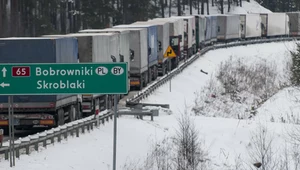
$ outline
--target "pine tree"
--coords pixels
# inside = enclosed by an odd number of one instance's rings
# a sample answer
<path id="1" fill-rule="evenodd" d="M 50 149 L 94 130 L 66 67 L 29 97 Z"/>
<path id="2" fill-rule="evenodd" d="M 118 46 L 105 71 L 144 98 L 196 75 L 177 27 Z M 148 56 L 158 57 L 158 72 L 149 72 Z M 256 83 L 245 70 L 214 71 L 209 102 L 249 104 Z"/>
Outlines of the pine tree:
<path id="1" fill-rule="evenodd" d="M 299 86 L 300 84 L 300 43 L 297 43 L 297 48 L 296 52 L 291 51 L 291 53 L 290 51 L 292 59 L 291 76 L 291 83 L 296 86 Z"/>

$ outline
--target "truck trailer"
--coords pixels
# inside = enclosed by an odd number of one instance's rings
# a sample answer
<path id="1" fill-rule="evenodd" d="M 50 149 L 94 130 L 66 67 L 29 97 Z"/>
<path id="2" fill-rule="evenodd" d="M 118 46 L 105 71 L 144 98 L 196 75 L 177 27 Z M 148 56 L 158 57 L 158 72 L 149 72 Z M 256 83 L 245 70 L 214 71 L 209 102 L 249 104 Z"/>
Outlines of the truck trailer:
<path id="1" fill-rule="evenodd" d="M 206 24 L 206 20 L 205 16 L 201 15 L 194 15 L 196 20 L 196 45 L 198 49 L 202 49 L 205 45 L 205 38 Z"/>
<path id="2" fill-rule="evenodd" d="M 262 33 L 262 37 L 278 37 L 285 36 L 289 35 L 289 18 L 287 14 L 285 13 L 267 13 L 263 14 L 260 14 L 261 18 L 261 25 Z"/>
<path id="3" fill-rule="evenodd" d="M 184 46 L 187 57 L 191 57 L 192 55 L 196 53 L 196 35 L 195 20 L 195 16 L 173 16 L 170 18 L 182 18 L 184 21 L 184 28 L 186 36 L 184 37 L 185 45 L 186 46 Z"/>
<path id="4" fill-rule="evenodd" d="M 241 38 L 243 39 L 247 39 L 259 37 L 261 36 L 261 19 L 259 14 L 240 14 L 240 22 Z"/>
<path id="5" fill-rule="evenodd" d="M 73 121 L 82 117 L 80 104 L 81 100 L 79 95 L 68 95 L 17 95 L 13 96 L 14 122 L 14 127 L 17 129 L 29 129 L 37 127 L 53 127 L 64 124 L 64 123 Z M 16 38 L 0 38 L 0 63 L 78 63 L 78 44 L 76 38 L 70 37 L 66 38 L 52 37 L 37 37 L 33 38 L 29 37 L 20 37 Z M 0 126 L 6 133 L 9 125 L 8 110 L 8 96 L 0 96 Z M 19 88 L 23 88 L 21 84 Z"/>
<path id="6" fill-rule="evenodd" d="M 184 34 L 184 30 L 183 23 L 184 23 L 183 19 L 179 18 L 155 18 L 154 21 L 162 21 L 169 22 L 169 35 L 170 37 L 169 44 L 176 54 L 177 56 L 176 58 L 172 58 L 171 63 L 171 69 L 173 69 L 177 67 L 180 60 L 182 60 L 184 57 L 183 53 L 184 49 L 184 44 L 183 40 Z"/>
<path id="7" fill-rule="evenodd" d="M 169 45 L 169 38 L 170 40 L 169 33 L 169 22 L 166 21 L 150 20 L 149 21 L 135 22 L 137 24 L 143 24 L 147 25 L 152 24 L 156 25 L 157 31 L 158 49 L 158 73 L 160 76 L 164 76 L 167 72 L 171 71 L 171 59 L 169 58 L 165 58 L 164 55 Z"/>
<path id="8" fill-rule="evenodd" d="M 113 27 L 116 28 L 146 28 L 147 30 L 147 37 L 146 41 L 148 48 L 147 52 L 148 54 L 148 81 L 146 80 L 147 83 L 157 79 L 158 75 L 158 50 L 157 31 L 157 26 L 153 24 L 146 25 L 134 23 L 130 25 L 120 25 Z"/>
<path id="9" fill-rule="evenodd" d="M 290 30 L 289 34 L 292 36 L 299 36 L 300 34 L 300 12 L 287 12 L 287 14 L 289 17 L 289 26 Z"/>
<path id="10" fill-rule="evenodd" d="M 147 32 L 147 28 L 136 28 L 118 27 L 114 28 L 114 29 L 129 31 L 130 31 L 129 43 L 129 47 L 131 52 L 130 69 L 130 89 L 132 90 L 137 88 L 140 90 L 148 84 L 148 74 L 149 76 L 148 69 L 148 49 L 149 51 L 147 37 L 148 36 Z"/>
<path id="11" fill-rule="evenodd" d="M 217 28 L 218 32 L 217 37 L 218 41 L 225 41 L 239 39 L 241 38 L 240 33 L 240 16 L 238 15 L 218 15 L 217 18 L 218 22 Z"/>
<path id="12" fill-rule="evenodd" d="M 82 63 L 103 63 L 120 62 L 119 51 L 119 44 L 118 34 L 114 33 L 74 33 L 76 34 L 56 35 L 44 35 L 44 37 L 74 37 L 78 40 L 79 62 Z M 82 94 L 82 111 L 85 117 L 87 116 L 100 113 L 100 112 L 113 107 L 113 99 L 112 95 L 96 94 Z"/>
<path id="13" fill-rule="evenodd" d="M 124 30 L 113 28 L 108 28 L 104 29 L 87 29 L 79 31 L 79 33 L 114 33 L 118 34 L 119 46 L 119 50 L 118 48 L 119 53 L 118 62 L 123 62 L 127 63 L 128 67 L 128 71 L 127 69 L 128 75 L 128 89 L 130 89 L 130 64 L 133 57 L 132 54 L 130 47 L 130 37 L 132 33 L 128 30 Z M 119 96 L 122 97 L 122 95 Z"/>

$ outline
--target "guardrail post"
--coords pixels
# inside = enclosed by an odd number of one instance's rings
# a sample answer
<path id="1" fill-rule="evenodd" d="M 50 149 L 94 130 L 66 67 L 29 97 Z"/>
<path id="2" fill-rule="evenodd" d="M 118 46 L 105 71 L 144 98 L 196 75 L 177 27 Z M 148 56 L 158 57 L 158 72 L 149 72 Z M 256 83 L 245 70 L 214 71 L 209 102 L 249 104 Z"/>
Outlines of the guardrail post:
<path id="1" fill-rule="evenodd" d="M 76 127 L 76 137 L 79 137 L 79 127 L 80 126 Z"/>
<path id="2" fill-rule="evenodd" d="M 30 142 L 28 142 L 25 148 L 26 150 L 26 154 L 29 155 L 29 152 Z"/>
<path id="3" fill-rule="evenodd" d="M 47 145 L 47 139 L 46 137 L 43 141 L 43 147 L 45 147 L 46 149 Z"/>
<path id="4" fill-rule="evenodd" d="M 87 126 L 87 131 L 90 132 L 90 128 L 89 124 L 85 125 Z"/>
<path id="5" fill-rule="evenodd" d="M 83 135 L 85 132 L 85 128 L 84 123 L 81 127 Z"/>
<path id="6" fill-rule="evenodd" d="M 58 138 L 58 142 L 61 142 L 61 134 L 62 133 L 58 132 L 57 137 Z"/>
<path id="7" fill-rule="evenodd" d="M 97 117 L 95 122 L 95 126 L 98 127 L 99 125 L 99 118 Z"/>
<path id="8" fill-rule="evenodd" d="M 67 139 L 68 137 L 68 129 L 67 127 L 64 131 L 64 139 Z"/>
<path id="9" fill-rule="evenodd" d="M 52 135 L 51 138 L 51 144 L 54 144 L 54 135 Z"/>
<path id="10" fill-rule="evenodd" d="M 34 145 L 35 150 L 38 151 L 38 144 L 39 144 L 38 140 L 37 140 Z"/>
<path id="11" fill-rule="evenodd" d="M 94 128 L 94 122 L 91 122 L 91 130 L 95 129 Z"/>
<path id="12" fill-rule="evenodd" d="M 105 122 L 105 119 L 103 117 L 102 119 L 102 123 L 104 126 Z"/>
<path id="13" fill-rule="evenodd" d="M 8 148 L 5 152 L 5 160 L 8 160 L 9 155 L 8 150 L 9 152 Z"/>
<path id="14" fill-rule="evenodd" d="M 70 131 L 70 135 L 73 136 L 74 136 L 74 133 L 72 128 Z"/>
<path id="15" fill-rule="evenodd" d="M 20 147 L 17 147 L 16 150 L 16 157 L 19 158 L 20 156 Z"/>

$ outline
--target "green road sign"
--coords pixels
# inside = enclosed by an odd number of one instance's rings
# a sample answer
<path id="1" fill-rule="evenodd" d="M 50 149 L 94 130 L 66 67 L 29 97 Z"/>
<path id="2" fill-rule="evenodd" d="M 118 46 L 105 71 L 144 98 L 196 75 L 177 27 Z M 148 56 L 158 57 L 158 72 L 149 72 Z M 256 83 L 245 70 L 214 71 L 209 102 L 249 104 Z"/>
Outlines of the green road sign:
<path id="1" fill-rule="evenodd" d="M 128 80 L 127 63 L 78 63 L 62 64 L 50 63 L 28 64 L 24 63 L 22 64 L 0 64 L 0 95 L 30 95 L 49 94 L 47 95 L 56 94 L 128 94 Z"/>

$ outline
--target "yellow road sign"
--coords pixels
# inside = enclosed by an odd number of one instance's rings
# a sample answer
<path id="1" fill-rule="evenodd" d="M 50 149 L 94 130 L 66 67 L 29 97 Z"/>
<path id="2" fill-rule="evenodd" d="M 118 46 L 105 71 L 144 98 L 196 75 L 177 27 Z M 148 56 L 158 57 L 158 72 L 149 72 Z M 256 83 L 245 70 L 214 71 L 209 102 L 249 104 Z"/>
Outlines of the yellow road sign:
<path id="1" fill-rule="evenodd" d="M 171 46 L 168 46 L 168 47 L 165 53 L 164 52 L 164 57 L 167 58 L 172 58 L 176 57 L 176 55 L 174 51 Z"/>

